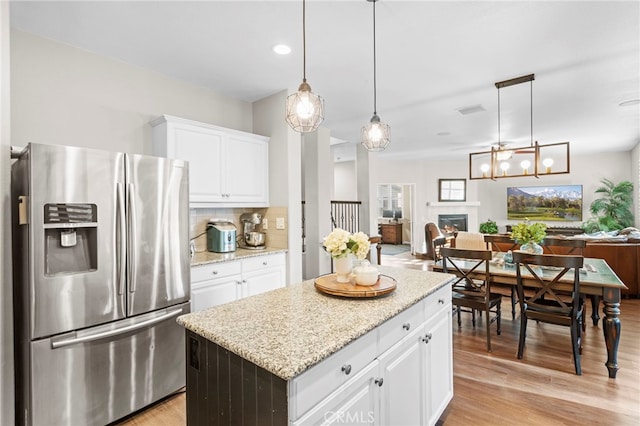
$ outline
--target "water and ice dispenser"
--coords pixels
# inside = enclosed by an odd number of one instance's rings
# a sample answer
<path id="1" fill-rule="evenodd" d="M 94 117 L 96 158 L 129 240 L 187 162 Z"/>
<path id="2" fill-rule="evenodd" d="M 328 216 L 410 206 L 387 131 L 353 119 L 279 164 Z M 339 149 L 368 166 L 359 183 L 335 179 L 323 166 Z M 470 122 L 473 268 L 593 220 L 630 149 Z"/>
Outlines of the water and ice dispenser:
<path id="1" fill-rule="evenodd" d="M 44 205 L 45 261 L 45 275 L 51 276 L 61 274 L 89 272 L 97 269 L 97 232 L 98 228 L 97 215 L 97 206 L 93 204 L 82 204 L 56 203 Z"/>

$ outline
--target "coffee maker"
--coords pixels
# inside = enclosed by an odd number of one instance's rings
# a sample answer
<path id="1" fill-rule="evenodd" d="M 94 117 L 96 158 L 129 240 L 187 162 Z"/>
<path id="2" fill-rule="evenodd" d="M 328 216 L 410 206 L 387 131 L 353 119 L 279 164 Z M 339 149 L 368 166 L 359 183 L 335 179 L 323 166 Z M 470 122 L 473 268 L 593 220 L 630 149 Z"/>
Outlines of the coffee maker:
<path id="1" fill-rule="evenodd" d="M 262 221 L 262 217 L 260 213 L 244 213 L 240 216 L 240 220 L 243 226 L 243 240 L 240 246 L 245 249 L 251 249 L 256 250 L 265 249 L 265 233 L 256 231 L 256 226 L 260 225 Z"/>

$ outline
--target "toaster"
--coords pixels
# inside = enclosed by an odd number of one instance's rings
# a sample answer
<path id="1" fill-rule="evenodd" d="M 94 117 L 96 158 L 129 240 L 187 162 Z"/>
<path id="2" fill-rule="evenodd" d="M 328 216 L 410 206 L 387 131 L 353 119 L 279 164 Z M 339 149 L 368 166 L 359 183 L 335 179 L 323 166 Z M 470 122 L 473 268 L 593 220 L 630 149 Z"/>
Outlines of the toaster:
<path id="1" fill-rule="evenodd" d="M 232 221 L 225 219 L 211 219 L 207 225 L 207 250 L 211 252 L 221 253 L 234 252 L 236 249 L 236 226 Z"/>

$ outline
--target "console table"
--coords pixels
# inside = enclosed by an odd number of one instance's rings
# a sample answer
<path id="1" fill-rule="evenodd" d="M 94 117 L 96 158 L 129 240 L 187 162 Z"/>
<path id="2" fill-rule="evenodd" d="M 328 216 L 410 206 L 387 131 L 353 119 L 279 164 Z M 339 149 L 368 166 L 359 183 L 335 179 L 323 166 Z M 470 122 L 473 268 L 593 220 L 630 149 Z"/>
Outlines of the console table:
<path id="1" fill-rule="evenodd" d="M 380 227 L 382 239 L 382 243 L 395 244 L 402 244 L 402 223 L 392 223 L 390 224 L 380 224 Z"/>

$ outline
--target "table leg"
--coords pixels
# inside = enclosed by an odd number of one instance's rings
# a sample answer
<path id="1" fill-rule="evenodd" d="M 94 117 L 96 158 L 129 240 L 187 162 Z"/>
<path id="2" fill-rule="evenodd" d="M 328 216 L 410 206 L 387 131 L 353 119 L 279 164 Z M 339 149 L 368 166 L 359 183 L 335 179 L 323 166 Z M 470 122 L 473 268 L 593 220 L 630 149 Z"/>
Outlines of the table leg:
<path id="1" fill-rule="evenodd" d="M 607 359 L 606 366 L 609 372 L 609 378 L 615 378 L 616 374 L 619 369 L 617 361 L 617 356 L 620 337 L 621 325 L 619 318 L 620 310 L 620 289 L 606 289 L 603 300 L 604 303 L 603 312 L 605 316 L 603 320 L 603 330 L 605 342 L 607 350 Z"/>
<path id="2" fill-rule="evenodd" d="M 599 319 L 600 319 L 598 311 L 601 298 L 600 296 L 594 295 L 590 295 L 591 304 L 592 308 L 592 316 L 591 314 L 592 321 L 594 326 L 597 326 Z"/>

